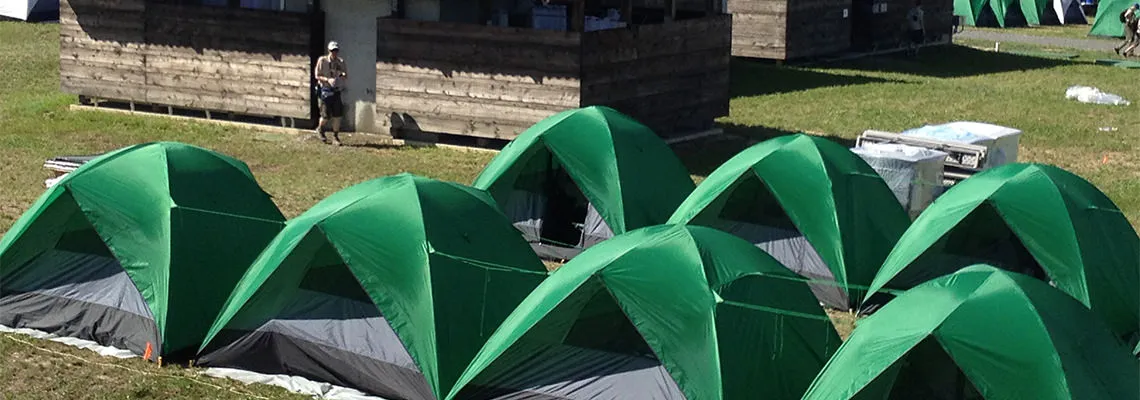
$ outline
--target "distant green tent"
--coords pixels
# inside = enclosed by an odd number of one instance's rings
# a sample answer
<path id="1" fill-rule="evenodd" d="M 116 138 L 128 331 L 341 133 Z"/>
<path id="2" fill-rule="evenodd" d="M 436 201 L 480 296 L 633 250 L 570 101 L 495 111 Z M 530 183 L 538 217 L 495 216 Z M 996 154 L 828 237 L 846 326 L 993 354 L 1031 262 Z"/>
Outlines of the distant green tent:
<path id="1" fill-rule="evenodd" d="M 541 256 L 553 259 L 570 259 L 581 250 L 617 234 L 643 227 L 663 223 L 693 189 L 694 185 L 686 169 L 667 145 L 650 129 L 629 117 L 609 108 L 596 106 L 562 112 L 538 123 L 520 135 L 498 154 L 475 181 L 474 186 L 488 191 Z"/>
<path id="2" fill-rule="evenodd" d="M 799 399 L 839 342 L 836 331 L 803 282 L 766 254 L 737 237 L 705 227 L 670 225 L 645 228 L 615 237 L 588 250 L 552 274 L 506 320 L 467 369 L 449 398 L 460 399 L 540 398 L 545 399 L 724 399 L 751 398 L 762 392 L 765 399 Z"/>
<path id="3" fill-rule="evenodd" d="M 973 176 L 954 186 L 926 209 L 899 241 L 872 284 L 872 291 L 880 288 L 905 289 L 972 264 L 985 263 L 1049 280 L 1103 317 L 1115 331 L 1125 336 L 1140 329 L 1140 240 L 1127 219 L 1108 197 L 1087 181 L 1057 167 L 1034 164 L 1008 164 Z"/>
<path id="4" fill-rule="evenodd" d="M 235 285 L 263 247 L 284 227 L 284 217 L 257 183 L 244 163 L 211 151 L 180 143 L 152 143 L 133 146 L 103 155 L 83 165 L 47 191 L 14 225 L 0 242 L 0 325 L 33 329 L 84 339 L 146 355 L 149 346 L 151 359 L 184 360 L 192 356 Z"/>
<path id="5" fill-rule="evenodd" d="M 291 221 L 253 264 L 210 329 L 199 360 L 202 366 L 237 368 L 261 373 L 293 375 L 353 388 L 386 398 L 431 399 L 443 397 L 498 324 L 547 276 L 545 268 L 485 192 L 461 185 L 403 174 L 369 181 L 339 191 Z"/>
<path id="6" fill-rule="evenodd" d="M 1124 37 L 1124 25 L 1120 20 L 1119 15 L 1138 1 L 1135 0 L 1099 0 L 1097 4 L 1097 12 L 1095 20 L 1089 34 L 1095 36 L 1120 37 Z"/>
<path id="7" fill-rule="evenodd" d="M 962 17 L 964 25 L 977 26 L 1002 27 L 1002 28 L 1041 24 L 1041 15 L 1045 12 L 1051 3 L 1047 0 L 954 0 L 954 15 Z"/>
<path id="8" fill-rule="evenodd" d="M 871 316 L 860 321 L 857 328 L 814 381 L 804 400 L 885 399 L 1019 399 L 1052 400 L 1104 399 L 1124 400 L 1140 398 L 1140 363 L 1130 355 L 1130 349 L 1115 337 L 1099 318 L 1069 296 L 1033 278 L 980 264 L 924 284 L 905 293 Z"/>
<path id="9" fill-rule="evenodd" d="M 813 290 L 822 303 L 841 309 L 852 309 L 861 299 L 859 288 L 870 284 L 882 262 L 910 223 L 909 217 L 885 182 L 866 162 L 843 146 L 821 137 L 800 134 L 774 138 L 748 148 L 726 162 L 710 175 L 677 210 L 669 223 L 687 223 L 714 227 L 737 235 L 762 248 L 791 270 L 806 277 L 826 282 L 811 285 Z"/>

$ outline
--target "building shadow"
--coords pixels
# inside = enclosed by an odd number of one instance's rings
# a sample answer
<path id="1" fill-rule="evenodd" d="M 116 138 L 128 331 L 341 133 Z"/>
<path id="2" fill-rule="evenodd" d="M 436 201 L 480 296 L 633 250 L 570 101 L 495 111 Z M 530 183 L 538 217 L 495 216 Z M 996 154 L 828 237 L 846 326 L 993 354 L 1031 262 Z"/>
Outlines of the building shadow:
<path id="1" fill-rule="evenodd" d="M 959 45 L 923 48 L 918 56 L 912 56 L 902 53 L 870 57 L 813 65 L 817 69 L 835 69 L 890 73 L 942 78 L 955 78 L 977 76 L 1009 72 L 1052 68 L 1072 64 L 1072 61 L 1029 56 L 1000 52 L 987 51 Z"/>
<path id="2" fill-rule="evenodd" d="M 877 83 L 900 82 L 900 81 L 868 76 L 834 74 L 795 67 L 785 67 L 757 60 L 734 58 L 731 65 L 731 81 L 730 94 L 732 98 L 756 96 L 803 91 L 813 89 L 829 87 L 837 87 Z"/>

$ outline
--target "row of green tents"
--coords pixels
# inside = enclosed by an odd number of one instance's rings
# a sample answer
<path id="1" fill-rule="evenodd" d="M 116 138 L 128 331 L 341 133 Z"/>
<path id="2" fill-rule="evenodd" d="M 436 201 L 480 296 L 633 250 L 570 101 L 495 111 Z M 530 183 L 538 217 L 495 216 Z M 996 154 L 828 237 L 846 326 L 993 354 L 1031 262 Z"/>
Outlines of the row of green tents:
<path id="1" fill-rule="evenodd" d="M 1138 398 L 1139 377 L 1130 342 L 1140 328 L 1140 239 L 1119 210 L 1090 183 L 1055 167 L 1019 163 L 984 172 L 955 185 L 912 224 L 890 190 L 864 161 L 839 144 L 805 134 L 777 137 L 744 150 L 695 186 L 682 163 L 650 129 L 606 107 L 564 111 L 530 128 L 495 157 L 471 187 L 405 174 L 365 181 L 334 194 L 288 222 L 242 162 L 211 151 L 179 143 L 150 143 L 119 150 L 90 161 L 48 190 L 0 240 L 0 325 L 86 339 L 147 357 L 317 380 L 389 399 L 592 399 L 596 398 L 731 399 L 764 396 L 780 399 L 927 398 L 1048 399 Z M 821 304 L 841 309 L 877 308 L 843 344 Z M 550 273 L 539 258 L 570 261 Z"/>
<path id="2" fill-rule="evenodd" d="M 962 19 L 963 24 L 971 26 L 998 27 L 1004 28 L 1026 26 L 1070 24 L 1088 24 L 1081 7 L 1079 0 L 954 0 L 954 14 Z M 1119 17 L 1121 13 L 1134 4 L 1136 0 L 1098 0 L 1096 15 L 1088 35 L 1108 37 L 1123 37 L 1125 28 Z"/>

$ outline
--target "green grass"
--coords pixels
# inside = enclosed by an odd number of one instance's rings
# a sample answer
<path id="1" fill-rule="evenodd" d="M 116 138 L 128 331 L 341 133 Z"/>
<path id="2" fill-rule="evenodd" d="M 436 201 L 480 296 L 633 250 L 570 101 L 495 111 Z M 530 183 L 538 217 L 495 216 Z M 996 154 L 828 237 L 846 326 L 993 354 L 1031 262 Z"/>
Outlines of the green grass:
<path id="1" fill-rule="evenodd" d="M 827 136 L 846 144 L 866 129 L 896 131 L 925 124 L 961 120 L 991 122 L 1023 129 L 1021 160 L 1055 164 L 1088 178 L 1115 200 L 1134 224 L 1140 221 L 1140 151 L 1140 116 L 1135 107 L 1090 106 L 1063 99 L 1065 89 L 1074 84 L 1092 85 L 1140 102 L 1135 71 L 1095 65 L 1085 61 L 1099 56 L 1085 53 L 1075 63 L 989 52 L 960 46 L 925 50 L 919 58 L 883 57 L 808 68 L 786 68 L 745 61 L 733 62 L 731 115 L 720 122 L 734 136 L 686 144 L 677 149 L 698 179 L 748 144 L 780 134 L 803 131 Z M 287 215 L 295 216 L 337 190 L 371 178 L 405 171 L 447 180 L 470 182 L 491 156 L 485 153 L 429 148 L 388 147 L 369 143 L 365 137 L 350 137 L 346 148 L 333 148 L 284 134 L 268 134 L 234 127 L 110 113 L 68 111 L 76 98 L 58 91 L 58 26 L 0 22 L 0 152 L 0 232 L 5 231 L 43 191 L 42 182 L 51 175 L 40 167 L 51 156 L 100 152 L 144 141 L 175 140 L 211 148 L 244 160 Z M 50 342 L 0 335 L 0 395 L 21 399 L 188 398 L 242 398 L 232 390 L 280 399 L 284 393 L 269 387 L 239 385 L 198 376 L 193 370 L 157 366 L 137 360 L 110 360 Z M 850 330 L 851 317 L 837 314 L 833 316 L 844 333 Z M 1113 132 L 1098 132 L 1103 125 L 1119 128 Z"/>

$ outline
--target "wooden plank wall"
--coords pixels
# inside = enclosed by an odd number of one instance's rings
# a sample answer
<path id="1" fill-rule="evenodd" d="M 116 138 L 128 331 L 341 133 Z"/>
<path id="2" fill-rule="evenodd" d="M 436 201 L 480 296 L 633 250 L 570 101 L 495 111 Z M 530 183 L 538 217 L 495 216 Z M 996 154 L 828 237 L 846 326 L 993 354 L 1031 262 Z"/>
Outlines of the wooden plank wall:
<path id="1" fill-rule="evenodd" d="M 60 0 L 60 70 L 62 91 L 80 95 L 141 102 L 145 100 L 144 43 L 144 22 L 145 0 Z"/>
<path id="2" fill-rule="evenodd" d="M 637 119 L 655 130 L 659 135 L 667 136 L 710 127 L 714 119 L 728 114 L 732 19 L 727 14 L 664 24 L 635 26 L 631 29 L 618 29 L 583 33 L 582 41 L 582 105 L 603 105 L 612 107 Z"/>
<path id="3" fill-rule="evenodd" d="M 855 7 L 870 9 L 874 3 L 885 3 L 887 8 L 885 13 L 872 14 L 868 12 L 853 20 L 853 35 L 856 43 L 861 44 L 864 50 L 886 50 L 905 47 L 909 44 L 910 39 L 907 35 L 906 15 L 914 5 L 914 0 L 855 0 Z M 925 11 L 928 42 L 936 42 L 942 40 L 948 41 L 953 29 L 953 0 L 924 0 L 922 6 Z"/>
<path id="4" fill-rule="evenodd" d="M 850 48 L 851 40 L 851 0 L 728 0 L 728 10 L 733 16 L 733 56 L 786 60 L 839 53 Z M 846 18 L 843 13 L 844 9 L 849 10 Z"/>
<path id="5" fill-rule="evenodd" d="M 147 102 L 199 109 L 220 110 L 253 115 L 294 117 L 308 119 L 310 115 L 311 80 L 310 75 L 310 23 L 308 14 L 272 11 L 163 4 L 149 4 L 146 12 L 147 50 L 146 68 Z"/>
<path id="6" fill-rule="evenodd" d="M 309 19 L 307 15 L 270 11 L 162 4 L 140 0 L 62 0 L 61 5 L 61 89 L 66 92 L 103 99 L 274 117 L 281 116 L 308 119 L 311 115 Z"/>
<path id="7" fill-rule="evenodd" d="M 733 56 L 784 60 L 786 56 L 786 41 L 788 32 L 787 19 L 788 4 L 790 0 L 728 0 L 728 12 L 732 14 L 733 33 L 732 38 L 732 52 Z"/>
<path id="8" fill-rule="evenodd" d="M 786 59 L 794 59 L 839 53 L 850 49 L 851 41 L 851 25 L 850 10 L 852 6 L 852 0 L 789 0 L 787 16 L 787 50 Z M 848 10 L 848 15 L 844 17 L 844 10 Z"/>
<path id="9" fill-rule="evenodd" d="M 380 127 L 491 138 L 511 139 L 533 124 L 560 111 L 580 106 L 579 82 L 581 34 L 468 24 L 415 21 L 383 18 L 378 21 L 378 45 L 376 107 Z"/>

